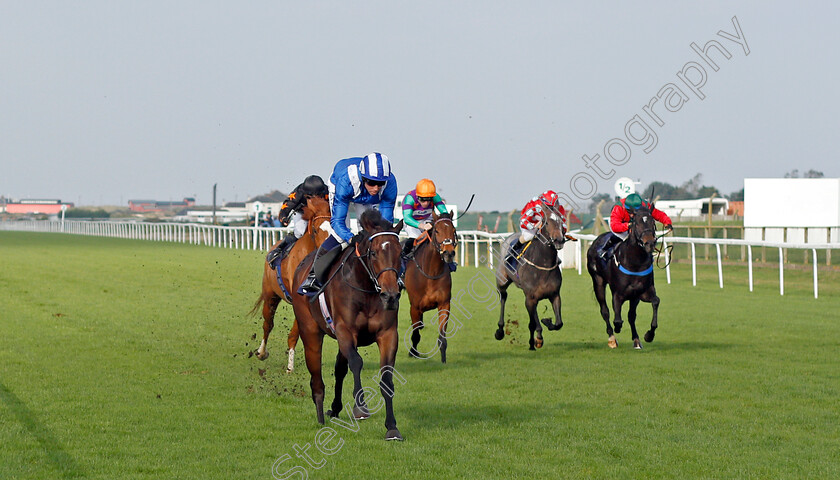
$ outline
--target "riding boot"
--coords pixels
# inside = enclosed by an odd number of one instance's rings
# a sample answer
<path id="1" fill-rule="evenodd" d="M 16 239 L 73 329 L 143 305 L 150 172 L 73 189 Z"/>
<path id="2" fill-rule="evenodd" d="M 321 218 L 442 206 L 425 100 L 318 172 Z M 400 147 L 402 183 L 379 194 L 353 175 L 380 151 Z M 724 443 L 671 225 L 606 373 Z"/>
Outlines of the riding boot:
<path id="1" fill-rule="evenodd" d="M 321 246 L 318 251 L 312 267 L 307 277 L 301 285 L 298 291 L 299 294 L 304 295 L 311 296 L 317 293 L 322 287 L 324 280 L 329 268 L 342 251 L 334 237 L 328 237 Z"/>
<path id="2" fill-rule="evenodd" d="M 280 244 L 269 252 L 266 258 L 266 260 L 273 270 L 275 267 L 274 263 L 281 255 L 286 256 L 298 238 L 293 235 L 286 235 Z"/>
<path id="3" fill-rule="evenodd" d="M 511 271 L 515 272 L 518 266 L 518 262 L 516 257 L 520 254 L 524 244 L 518 239 L 512 244 L 508 253 L 505 259 L 505 264 Z"/>
<path id="4" fill-rule="evenodd" d="M 614 250 L 620 239 L 621 238 L 615 235 L 611 235 L 604 244 L 601 248 L 599 254 L 599 258 L 606 260 L 612 257 Z"/>

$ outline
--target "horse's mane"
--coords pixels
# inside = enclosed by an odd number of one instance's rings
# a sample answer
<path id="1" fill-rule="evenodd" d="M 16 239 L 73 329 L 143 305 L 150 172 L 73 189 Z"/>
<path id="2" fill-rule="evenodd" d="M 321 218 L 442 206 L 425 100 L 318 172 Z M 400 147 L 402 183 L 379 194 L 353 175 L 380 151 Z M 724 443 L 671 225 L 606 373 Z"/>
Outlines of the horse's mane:
<path id="1" fill-rule="evenodd" d="M 363 230 L 370 233 L 375 233 L 381 231 L 387 230 L 392 228 L 392 224 L 383 218 L 378 209 L 370 209 L 363 212 L 359 220 L 359 222 Z"/>

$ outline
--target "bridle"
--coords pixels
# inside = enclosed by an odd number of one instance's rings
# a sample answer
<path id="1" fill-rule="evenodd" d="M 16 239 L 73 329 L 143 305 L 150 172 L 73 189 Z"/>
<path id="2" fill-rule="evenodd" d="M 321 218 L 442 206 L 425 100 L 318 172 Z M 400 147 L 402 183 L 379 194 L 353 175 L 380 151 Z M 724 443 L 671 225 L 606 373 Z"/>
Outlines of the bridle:
<path id="1" fill-rule="evenodd" d="M 639 215 L 637 210 L 632 216 L 630 222 L 630 230 L 638 246 L 644 248 L 645 242 L 641 239 L 647 232 L 653 235 L 655 239 L 654 246 L 658 239 L 656 235 L 655 228 L 646 228 L 641 231 L 637 233 L 635 227 L 636 223 L 636 219 Z M 650 212 L 647 213 L 650 215 Z M 655 226 L 655 223 L 652 224 Z"/>
<path id="2" fill-rule="evenodd" d="M 432 244 L 436 249 L 441 256 L 442 257 L 444 253 L 444 247 L 448 245 L 452 245 L 454 249 L 458 244 L 457 239 L 457 235 L 453 234 L 452 238 L 445 238 L 442 242 L 438 243 L 436 237 L 435 230 L 439 222 L 447 222 L 451 224 L 454 232 L 455 227 L 453 222 L 451 218 L 443 217 L 439 217 L 433 224 L 432 229 L 432 234 L 429 235 Z"/>
<path id="3" fill-rule="evenodd" d="M 331 215 L 317 215 L 309 220 L 309 233 L 313 243 L 316 243 L 316 237 L 318 228 L 315 228 L 314 224 L 316 220 L 321 219 L 326 219 L 327 221 L 331 219 Z"/>
<path id="4" fill-rule="evenodd" d="M 368 239 L 367 249 L 365 253 L 361 254 L 358 249 L 358 244 L 356 244 L 355 257 L 358 258 L 372 282 L 373 282 L 376 293 L 380 293 L 382 289 L 378 279 L 383 274 L 388 271 L 392 271 L 399 277 L 399 273 L 396 268 L 390 267 L 383 269 L 374 275 L 373 269 L 368 265 L 366 260 L 370 258 L 371 252 L 371 241 L 378 236 L 388 235 L 392 235 L 396 237 L 397 249 L 399 249 L 399 236 L 396 232 L 388 231 L 374 233 Z M 361 290 L 348 282 L 347 283 L 352 287 Z"/>

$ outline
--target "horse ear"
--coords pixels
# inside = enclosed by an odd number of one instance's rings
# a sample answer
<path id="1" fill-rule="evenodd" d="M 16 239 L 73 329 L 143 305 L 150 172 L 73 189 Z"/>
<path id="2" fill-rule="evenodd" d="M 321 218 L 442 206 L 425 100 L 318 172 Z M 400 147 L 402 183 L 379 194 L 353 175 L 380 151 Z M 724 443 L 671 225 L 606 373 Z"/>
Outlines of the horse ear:
<path id="1" fill-rule="evenodd" d="M 437 211 L 438 210 L 433 210 L 432 213 L 432 217 L 434 221 L 437 221 L 440 217 L 440 216 Z"/>
<path id="2" fill-rule="evenodd" d="M 404 225 L 404 224 L 403 220 L 400 220 L 394 228 L 393 231 L 396 233 L 400 233 Z"/>
<path id="3" fill-rule="evenodd" d="M 450 218 L 454 218 L 454 209 L 452 210 L 450 210 L 449 213 Z"/>

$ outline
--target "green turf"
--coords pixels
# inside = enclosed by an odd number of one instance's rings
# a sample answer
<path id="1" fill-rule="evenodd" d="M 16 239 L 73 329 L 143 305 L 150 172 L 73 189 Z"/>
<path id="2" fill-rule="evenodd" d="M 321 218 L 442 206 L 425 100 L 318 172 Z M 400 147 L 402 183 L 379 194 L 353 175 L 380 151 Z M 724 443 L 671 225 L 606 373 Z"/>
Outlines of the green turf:
<path id="1" fill-rule="evenodd" d="M 325 456 L 313 446 L 320 431 L 309 395 L 309 377 L 300 355 L 295 374 L 285 374 L 285 338 L 292 309 L 283 306 L 268 347 L 272 355 L 265 363 L 249 356 L 261 335 L 261 321 L 246 315 L 257 296 L 262 268 L 260 252 L 54 234 L 0 233 L 0 479 L 29 478 L 280 478 L 297 465 L 313 478 L 840 478 L 840 339 L 840 273 L 820 271 L 820 299 L 813 299 L 811 270 L 786 270 L 785 297 L 779 295 L 777 269 L 757 269 L 755 292 L 748 292 L 745 267 L 726 266 L 724 290 L 718 287 L 716 265 L 700 265 L 698 287 L 691 287 L 690 264 L 674 265 L 672 285 L 657 271 L 662 306 L 656 341 L 634 352 L 628 326 L 618 336 L 619 348 L 610 351 L 588 278 L 567 269 L 563 289 L 565 327 L 560 332 L 545 332 L 545 347 L 530 352 L 522 293 L 512 288 L 508 304 L 509 334 L 502 342 L 492 339 L 499 313 L 494 300 L 478 301 L 492 277 L 490 270 L 461 267 L 455 276 L 454 293 L 467 292 L 453 312 L 464 325 L 449 340 L 449 359 L 409 360 L 402 345 L 396 367 L 407 383 L 397 385 L 394 407 L 404 443 L 384 442 L 383 412 L 362 423 L 356 432 L 331 424 L 338 435 L 324 446 L 334 454 Z M 373 387 L 378 355 L 374 346 L 363 349 L 365 385 Z M 325 374 L 330 401 L 335 342 L 327 341 Z M 650 306 L 641 304 L 640 331 L 648 330 Z M 408 327 L 407 299 L 402 299 L 401 338 Z M 307 443 L 314 467 L 295 455 Z M 431 349 L 433 340 L 428 328 L 420 349 Z M 549 316 L 548 305 L 540 305 L 541 316 Z M 286 454 L 291 459 L 274 466 Z"/>

